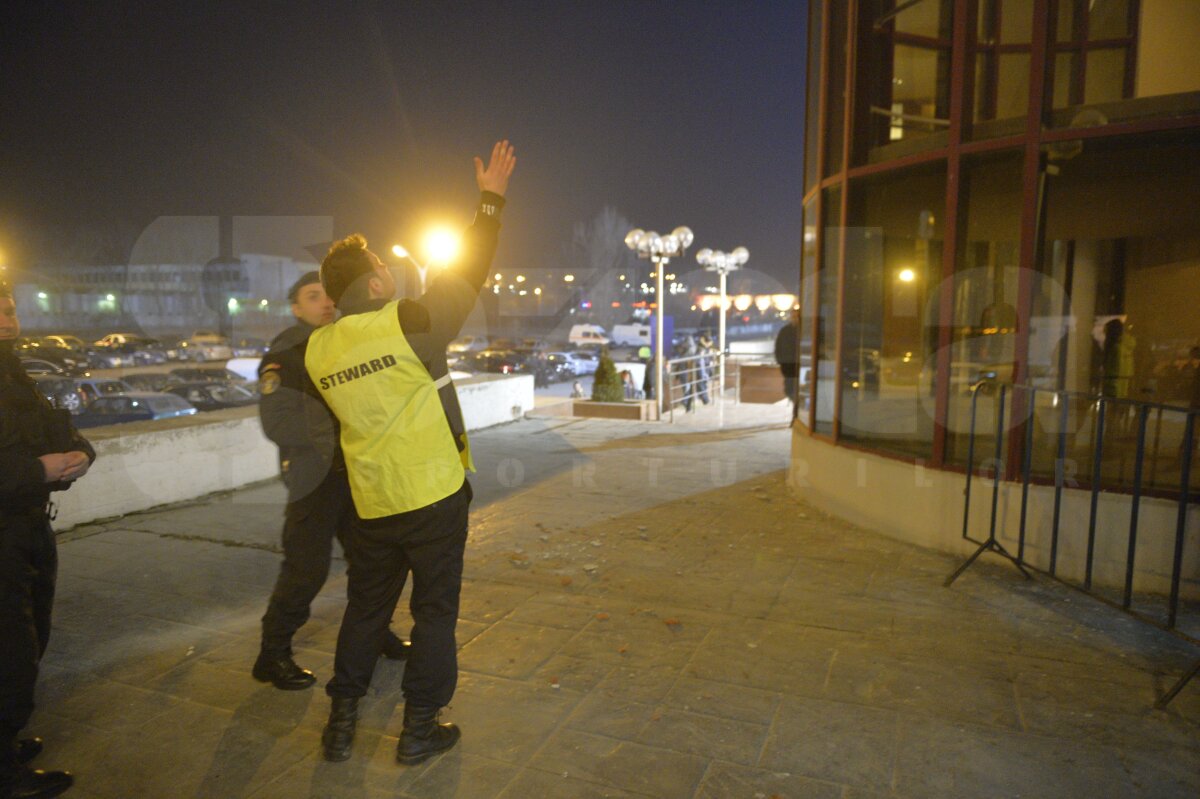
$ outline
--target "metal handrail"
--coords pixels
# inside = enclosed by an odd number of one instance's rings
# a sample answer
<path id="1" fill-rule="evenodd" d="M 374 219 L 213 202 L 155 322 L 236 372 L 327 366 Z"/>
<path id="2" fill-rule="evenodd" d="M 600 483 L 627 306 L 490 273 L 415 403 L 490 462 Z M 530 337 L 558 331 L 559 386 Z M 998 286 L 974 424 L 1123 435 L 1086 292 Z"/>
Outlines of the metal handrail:
<path id="1" fill-rule="evenodd" d="M 1200 640 L 1178 630 L 1177 623 L 1188 506 L 1191 501 L 1191 471 L 1198 408 L 1189 408 L 1162 403 L 1102 396 L 1088 393 L 982 380 L 972 386 L 962 533 L 963 538 L 979 545 L 975 552 L 951 574 L 944 583 L 949 586 L 984 552 L 994 552 L 1009 560 L 1028 578 L 1028 569 L 1039 571 L 1064 584 L 1107 602 L 1092 590 L 1099 498 L 1101 488 L 1107 406 L 1123 405 L 1137 412 L 1137 436 L 1130 518 L 1121 609 L 1138 619 L 1161 627 L 1196 645 Z M 1178 506 L 1166 623 L 1162 623 L 1132 611 L 1133 583 L 1140 505 L 1142 498 L 1148 422 L 1151 411 L 1158 410 L 1157 441 L 1163 412 L 1184 414 Z M 1083 584 L 1070 583 L 1058 575 L 1058 554 L 1063 490 L 1065 486 L 1066 439 L 1071 399 L 1096 407 L 1089 511 Z M 1038 395 L 1052 395 L 1060 413 L 1056 443 L 1055 494 L 1051 526 L 1049 564 L 1045 571 L 1026 559 L 1029 490 L 1032 468 L 1034 420 Z M 1021 491 L 1017 555 L 1012 555 L 996 539 L 1000 483 L 1004 478 L 1005 413 L 1007 393 L 1012 392 L 1015 415 L 1018 393 L 1026 396 L 1024 449 L 1020 473 Z M 983 388 L 998 387 L 992 498 L 987 540 L 979 541 L 970 537 L 970 513 L 976 437 L 978 398 Z M 1155 705 L 1164 708 L 1200 670 L 1200 660 Z"/>
<path id="2" fill-rule="evenodd" d="M 697 355 L 671 359 L 666 362 L 666 375 L 664 400 L 667 400 L 671 423 L 674 423 L 674 410 L 676 404 L 684 404 L 688 412 L 693 412 L 697 400 L 701 399 L 707 403 L 709 394 L 708 385 L 714 381 L 713 368 L 709 368 L 708 378 L 700 378 L 702 360 L 706 359 L 719 365 L 719 353 L 702 353 Z M 672 389 L 676 378 L 680 378 L 685 390 L 677 399 Z"/>

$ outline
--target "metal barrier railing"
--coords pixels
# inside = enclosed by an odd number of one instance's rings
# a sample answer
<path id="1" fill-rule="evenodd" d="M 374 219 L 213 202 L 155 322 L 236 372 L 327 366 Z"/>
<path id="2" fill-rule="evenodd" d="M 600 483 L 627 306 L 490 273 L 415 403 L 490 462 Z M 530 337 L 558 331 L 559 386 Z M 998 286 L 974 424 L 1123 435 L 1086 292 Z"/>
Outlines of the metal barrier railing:
<path id="1" fill-rule="evenodd" d="M 666 373 L 664 405 L 668 410 L 670 421 L 674 421 L 675 405 L 683 405 L 686 412 L 694 412 L 698 401 L 707 404 L 715 398 L 719 399 L 721 392 L 712 390 L 719 378 L 719 353 L 703 353 L 697 355 L 671 359 L 665 362 Z"/>
<path id="2" fill-rule="evenodd" d="M 1196 419 L 1200 409 L 1085 394 L 1076 392 L 982 381 L 972 386 L 962 537 L 979 546 L 945 581 L 948 587 L 985 552 L 993 552 L 1009 560 L 1029 580 L 1029 568 L 1108 603 L 1093 588 L 1099 494 L 1102 490 L 1105 449 L 1106 419 L 1109 407 L 1115 405 L 1134 411 L 1137 423 L 1130 515 L 1121 609 L 1134 617 L 1163 628 L 1193 644 L 1200 645 L 1200 640 L 1177 629 L 1188 506 L 1192 497 L 1191 468 L 1195 447 Z M 1178 504 L 1166 622 L 1161 623 L 1132 611 L 1134 572 L 1143 486 L 1148 420 L 1157 411 L 1156 448 L 1164 412 L 1182 415 L 1185 420 L 1180 448 L 1180 479 L 1178 487 Z M 1072 401 L 1081 401 L 1096 410 L 1092 431 L 1092 468 L 1083 582 L 1077 585 L 1059 577 L 1059 550 L 1070 408 Z M 1045 570 L 1027 560 L 1029 491 L 1032 480 L 1035 420 L 1039 397 L 1050 397 L 1059 415 L 1055 442 L 1054 499 L 1050 535 L 1049 563 Z M 983 389 L 997 390 L 994 458 L 991 465 L 992 490 L 988 538 L 982 541 L 970 537 L 971 490 L 974 472 L 979 397 Z M 1012 393 L 1013 419 L 1017 414 L 1020 399 L 1024 399 L 1025 425 L 1020 472 L 1021 494 L 1016 555 L 1012 554 L 996 539 L 1000 486 L 1006 475 L 1005 449 L 1008 439 L 1005 423 L 1008 393 Z M 1163 709 L 1200 670 L 1200 660 L 1155 704 Z"/>

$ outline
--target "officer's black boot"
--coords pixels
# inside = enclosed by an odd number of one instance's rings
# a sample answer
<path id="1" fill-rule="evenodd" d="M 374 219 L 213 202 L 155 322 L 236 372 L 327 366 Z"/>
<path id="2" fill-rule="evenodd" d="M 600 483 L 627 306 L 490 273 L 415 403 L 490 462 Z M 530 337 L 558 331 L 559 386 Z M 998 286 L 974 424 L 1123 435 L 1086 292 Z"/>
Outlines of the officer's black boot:
<path id="1" fill-rule="evenodd" d="M 298 666 L 294 661 L 290 653 L 285 651 L 280 653 L 261 651 L 252 669 L 253 678 L 261 682 L 270 682 L 277 688 L 284 690 L 300 690 L 308 688 L 314 684 L 316 679 L 313 673 Z"/>
<path id="2" fill-rule="evenodd" d="M 41 738 L 34 737 L 17 741 L 15 752 L 17 762 L 22 765 L 26 765 L 36 758 L 43 751 L 43 742 Z"/>
<path id="3" fill-rule="evenodd" d="M 322 736 L 325 760 L 335 762 L 346 761 L 350 756 L 358 715 L 358 697 L 333 697 L 330 715 Z"/>
<path id="4" fill-rule="evenodd" d="M 392 660 L 407 660 L 411 647 L 411 642 L 405 641 L 401 639 L 389 629 L 385 635 L 384 642 L 381 649 L 381 654 L 386 658 Z"/>
<path id="5" fill-rule="evenodd" d="M 29 753 L 29 747 L 16 741 L 15 735 L 0 735 L 0 799 L 50 799 L 58 796 L 70 788 L 74 780 L 70 773 L 58 771 L 48 772 L 29 769 L 22 758 Z M 30 759 L 37 754 L 34 752 Z"/>
<path id="6" fill-rule="evenodd" d="M 399 738 L 397 750 L 397 762 L 406 765 L 412 765 L 422 762 L 433 755 L 452 748 L 461 737 L 461 730 L 453 723 L 438 723 L 440 708 L 433 706 L 415 706 L 410 703 L 404 709 L 403 730 Z"/>

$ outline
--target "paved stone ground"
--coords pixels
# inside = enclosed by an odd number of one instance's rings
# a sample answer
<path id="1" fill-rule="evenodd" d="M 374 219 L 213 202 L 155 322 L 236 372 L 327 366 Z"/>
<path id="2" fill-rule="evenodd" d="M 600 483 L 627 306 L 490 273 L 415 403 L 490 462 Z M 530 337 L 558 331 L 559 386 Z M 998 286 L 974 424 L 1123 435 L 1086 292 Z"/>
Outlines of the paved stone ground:
<path id="1" fill-rule="evenodd" d="M 461 677 L 448 717 L 464 727 L 462 745 L 423 765 L 404 769 L 392 760 L 400 725 L 402 664 L 380 661 L 351 761 L 328 765 L 319 758 L 319 735 L 329 704 L 321 691 L 286 693 L 262 686 L 247 674 L 257 649 L 258 621 L 276 573 L 282 490 L 276 483 L 72 531 L 61 540 L 60 597 L 31 732 L 49 739 L 39 766 L 71 768 L 78 776 L 77 797 L 470 797 L 841 797 L 1192 797 L 1200 795 L 1200 685 L 1192 685 L 1166 713 L 1150 705 L 1196 657 L 1194 649 L 1061 586 L 1023 582 L 1009 569 L 981 563 L 949 590 L 940 585 L 957 559 L 896 542 L 824 516 L 789 497 L 784 477 L 789 441 L 784 408 L 731 408 L 720 430 L 710 409 L 669 426 L 558 418 L 530 419 L 475 435 L 480 460 L 459 630 Z M 340 560 L 297 643 L 297 659 L 327 680 L 346 586 Z"/>

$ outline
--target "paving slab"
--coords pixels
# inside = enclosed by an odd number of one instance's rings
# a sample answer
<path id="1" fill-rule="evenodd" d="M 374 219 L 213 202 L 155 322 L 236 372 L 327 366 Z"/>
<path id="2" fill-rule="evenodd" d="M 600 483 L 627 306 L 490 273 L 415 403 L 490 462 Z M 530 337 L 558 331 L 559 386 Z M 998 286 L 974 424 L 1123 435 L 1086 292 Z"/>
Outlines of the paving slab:
<path id="1" fill-rule="evenodd" d="M 402 663 L 379 661 L 351 760 L 336 765 L 321 761 L 319 737 L 329 706 L 323 691 L 281 692 L 251 679 L 261 616 L 277 571 L 284 491 L 274 482 L 73 530 L 60 538 L 61 566 L 55 624 L 29 732 L 48 739 L 39 766 L 71 768 L 79 777 L 73 795 L 106 799 L 134 797 L 506 797 L 788 797 L 858 799 L 948 797 L 1192 797 L 1200 794 L 1200 685 L 1192 685 L 1164 712 L 1151 705 L 1198 656 L 1194 647 L 1051 582 L 1029 581 L 985 559 L 948 590 L 941 585 L 956 559 L 848 525 L 792 498 L 784 476 L 791 446 L 787 406 L 729 406 L 722 421 L 711 407 L 664 424 L 548 417 L 527 419 L 473 435 L 478 465 L 458 631 L 461 672 L 456 696 L 444 715 L 464 729 L 460 746 L 422 765 L 401 768 L 393 759 L 402 716 Z M 346 586 L 341 550 L 296 642 L 296 658 L 324 681 L 330 677 Z M 412 623 L 402 601 L 392 626 L 404 635 Z"/>

